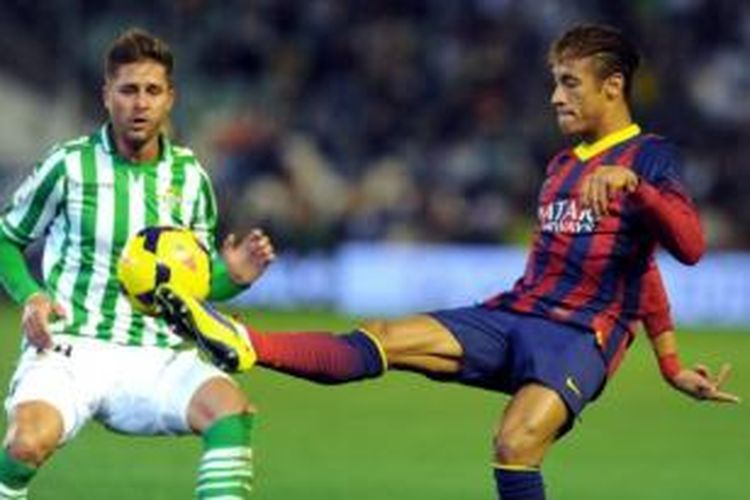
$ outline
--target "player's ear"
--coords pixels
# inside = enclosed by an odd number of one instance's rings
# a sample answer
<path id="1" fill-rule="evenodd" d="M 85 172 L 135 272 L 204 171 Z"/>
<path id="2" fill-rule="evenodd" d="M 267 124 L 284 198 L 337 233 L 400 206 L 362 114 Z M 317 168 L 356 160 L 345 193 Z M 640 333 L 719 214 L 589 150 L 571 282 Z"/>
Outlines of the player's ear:
<path id="1" fill-rule="evenodd" d="M 110 112 L 110 92 L 111 88 L 109 83 L 106 79 L 101 88 L 101 94 L 102 102 L 105 108 Z"/>
<path id="2" fill-rule="evenodd" d="M 170 112 L 172 108 L 177 97 L 177 92 L 175 87 L 171 82 L 168 88 L 169 101 L 168 105 L 168 109 Z"/>
<path id="3" fill-rule="evenodd" d="M 605 96 L 610 100 L 616 99 L 624 96 L 625 79 L 623 74 L 616 72 L 605 78 L 603 87 Z"/>

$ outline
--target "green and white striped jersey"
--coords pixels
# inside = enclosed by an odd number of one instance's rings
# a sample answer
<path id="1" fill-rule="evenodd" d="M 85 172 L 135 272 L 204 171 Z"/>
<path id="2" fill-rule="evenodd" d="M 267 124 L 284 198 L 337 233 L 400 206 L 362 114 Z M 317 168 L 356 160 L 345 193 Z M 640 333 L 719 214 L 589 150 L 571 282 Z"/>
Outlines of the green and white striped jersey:
<path id="1" fill-rule="evenodd" d="M 52 324 L 53 333 L 97 338 L 121 344 L 171 347 L 182 343 L 163 320 L 146 316 L 134 310 L 120 290 L 116 277 L 116 262 L 128 237 L 146 226 L 172 225 L 192 228 L 208 247 L 215 251 L 213 236 L 217 215 L 216 204 L 209 178 L 190 150 L 174 145 L 165 137 L 161 137 L 161 153 L 159 159 L 150 164 L 132 164 L 117 154 L 109 134 L 109 127 L 107 123 L 94 133 L 55 147 L 16 190 L 9 205 L 0 216 L 0 229 L 9 238 L 23 246 L 44 235 L 43 274 L 46 291 L 66 309 L 66 318 Z"/>

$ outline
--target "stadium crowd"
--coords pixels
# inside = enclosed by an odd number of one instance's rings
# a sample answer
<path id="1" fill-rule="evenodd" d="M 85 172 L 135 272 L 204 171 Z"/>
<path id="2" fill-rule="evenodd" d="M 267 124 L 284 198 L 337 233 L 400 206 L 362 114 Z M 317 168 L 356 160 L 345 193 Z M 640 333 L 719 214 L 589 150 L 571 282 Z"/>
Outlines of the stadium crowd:
<path id="1" fill-rule="evenodd" d="M 69 3 L 11 3 L 2 22 L 14 28 L 0 37 L 6 47 L 9 37 L 36 36 L 26 44 L 16 44 L 21 56 L 0 56 L 0 69 L 14 72 L 46 92 L 57 91 L 44 72 L 61 53 L 78 56 L 70 72 L 84 88 L 97 88 L 102 65 L 97 52 L 103 41 L 128 24 L 140 24 L 168 38 L 180 57 L 176 82 L 189 98 L 178 105 L 175 127 L 198 151 L 215 182 L 225 227 L 265 226 L 282 248 L 305 252 L 331 248 L 346 240 L 382 240 L 439 242 L 520 243 L 528 240 L 534 201 L 546 160 L 562 143 L 547 105 L 551 82 L 544 72 L 545 48 L 554 34 L 583 19 L 615 23 L 642 42 L 646 58 L 635 88 L 636 117 L 646 130 L 660 132 L 678 142 L 686 158 L 686 178 L 699 205 L 712 248 L 750 248 L 750 198 L 744 187 L 750 179 L 744 160 L 750 155 L 750 3 L 727 0 L 576 1 L 464 0 L 313 1 L 275 0 L 216 2 L 193 0 L 150 2 L 148 11 L 137 2 L 79 0 L 71 10 Z M 103 115 L 98 101 L 84 101 L 82 113 L 93 123 Z M 75 26 L 60 27 L 35 10 L 53 14 L 58 7 Z M 79 46 L 65 50 L 64 39 L 74 39 Z"/>

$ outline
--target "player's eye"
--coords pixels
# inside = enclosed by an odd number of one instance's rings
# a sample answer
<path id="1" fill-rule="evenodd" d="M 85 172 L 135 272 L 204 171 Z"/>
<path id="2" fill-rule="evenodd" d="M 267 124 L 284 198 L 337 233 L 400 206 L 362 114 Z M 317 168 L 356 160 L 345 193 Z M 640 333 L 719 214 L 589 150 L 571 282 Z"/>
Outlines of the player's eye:
<path id="1" fill-rule="evenodd" d="M 118 88 L 118 92 L 125 95 L 132 95 L 138 92 L 138 90 L 136 86 L 132 85 L 125 85 Z"/>

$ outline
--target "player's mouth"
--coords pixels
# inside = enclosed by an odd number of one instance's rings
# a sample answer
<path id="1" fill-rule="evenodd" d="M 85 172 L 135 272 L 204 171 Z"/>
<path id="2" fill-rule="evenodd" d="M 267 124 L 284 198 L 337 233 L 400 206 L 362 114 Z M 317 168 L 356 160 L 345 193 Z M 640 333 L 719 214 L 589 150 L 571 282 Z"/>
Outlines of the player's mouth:
<path id="1" fill-rule="evenodd" d="M 575 119 L 576 119 L 576 115 L 573 111 L 569 110 L 557 110 L 556 112 L 558 121 L 569 121 Z"/>
<path id="2" fill-rule="evenodd" d="M 556 112 L 558 125 L 564 129 L 569 129 L 575 126 L 579 119 L 577 114 L 572 111 L 566 110 L 559 110 Z"/>
<path id="3" fill-rule="evenodd" d="M 142 130 L 148 127 L 150 122 L 147 118 L 143 117 L 132 118 L 129 122 L 130 128 L 134 130 Z"/>

